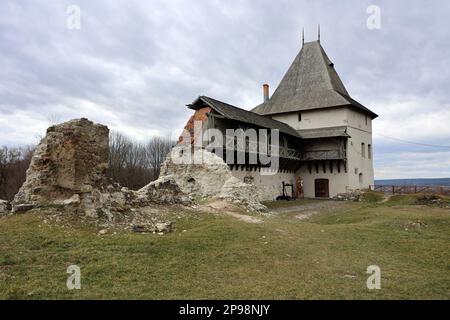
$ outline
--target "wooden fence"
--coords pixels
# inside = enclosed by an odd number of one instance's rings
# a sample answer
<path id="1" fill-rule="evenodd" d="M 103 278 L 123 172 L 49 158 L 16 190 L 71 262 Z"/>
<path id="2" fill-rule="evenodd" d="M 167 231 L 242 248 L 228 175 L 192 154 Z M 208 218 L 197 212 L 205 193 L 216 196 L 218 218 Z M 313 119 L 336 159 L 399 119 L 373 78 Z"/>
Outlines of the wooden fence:
<path id="1" fill-rule="evenodd" d="M 403 194 L 424 193 L 431 193 L 443 195 L 450 195 L 450 186 L 433 186 L 411 185 L 373 185 L 369 186 L 369 190 L 377 191 L 389 194 Z"/>

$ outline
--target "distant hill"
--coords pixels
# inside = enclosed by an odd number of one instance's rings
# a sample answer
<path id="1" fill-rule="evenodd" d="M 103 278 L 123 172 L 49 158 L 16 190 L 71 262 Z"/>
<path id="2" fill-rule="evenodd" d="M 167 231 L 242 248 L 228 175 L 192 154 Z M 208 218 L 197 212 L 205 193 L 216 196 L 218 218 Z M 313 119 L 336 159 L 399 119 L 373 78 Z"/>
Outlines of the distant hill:
<path id="1" fill-rule="evenodd" d="M 375 184 L 378 185 L 415 185 L 428 186 L 426 185 L 433 186 L 450 186 L 450 178 L 426 178 L 422 179 L 399 179 L 379 180 L 375 180 Z"/>

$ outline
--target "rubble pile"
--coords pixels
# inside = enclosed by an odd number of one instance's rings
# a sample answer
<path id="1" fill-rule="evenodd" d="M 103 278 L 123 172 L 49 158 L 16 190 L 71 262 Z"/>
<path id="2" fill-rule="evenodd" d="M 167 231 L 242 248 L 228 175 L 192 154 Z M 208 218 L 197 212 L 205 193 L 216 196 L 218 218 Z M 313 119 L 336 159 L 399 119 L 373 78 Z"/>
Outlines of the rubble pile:
<path id="1" fill-rule="evenodd" d="M 361 195 L 362 194 L 360 190 L 349 190 L 348 192 L 344 193 L 337 194 L 337 195 L 333 197 L 333 200 L 342 201 L 356 201 L 354 202 L 360 201 Z"/>
<path id="2" fill-rule="evenodd" d="M 432 194 L 425 194 L 417 197 L 415 203 L 419 205 L 423 205 L 434 206 L 445 208 L 450 208 L 450 200 L 443 198 L 439 197 L 438 195 Z"/>
<path id="3" fill-rule="evenodd" d="M 139 217 L 138 212 L 155 205 L 171 205 L 192 206 L 198 198 L 218 198 L 243 206 L 252 211 L 263 211 L 267 208 L 259 203 L 255 187 L 234 177 L 227 165 L 221 158 L 210 152 L 201 149 L 194 153 L 187 146 L 175 146 L 162 166 L 160 178 L 137 191 L 133 191 L 114 183 L 107 177 L 109 150 L 109 129 L 105 126 L 95 123 L 83 118 L 50 127 L 36 149 L 26 176 L 26 180 L 10 205 L 4 201 L 0 201 L 0 215 L 9 213 L 11 209 L 13 213 L 25 212 L 37 208 L 60 208 L 87 218 L 97 219 L 107 227 L 114 222 L 118 224 L 133 220 L 141 220 L 131 223 L 131 230 L 138 232 L 153 232 L 160 233 L 170 232 L 171 226 L 159 218 L 154 221 L 148 213 Z M 185 156 L 192 156 L 191 161 L 186 161 Z"/>
<path id="4" fill-rule="evenodd" d="M 258 193 L 255 186 L 245 182 L 233 176 L 227 164 L 217 155 L 204 149 L 196 149 L 195 153 L 191 146 L 179 145 L 172 149 L 162 166 L 159 179 L 138 191 L 139 196 L 145 198 L 157 194 L 165 194 L 159 198 L 167 202 L 182 203 L 186 203 L 187 199 L 206 198 L 215 198 L 227 200 L 233 203 L 242 205 L 252 211 L 264 211 L 268 209 L 259 202 Z"/>
<path id="5" fill-rule="evenodd" d="M 138 205 L 144 205 L 152 203 L 161 204 L 175 204 L 188 205 L 192 204 L 192 197 L 182 191 L 180 187 L 172 176 L 163 176 L 157 180 L 152 182 L 146 186 L 136 192 L 137 198 L 135 202 Z"/>
<path id="6" fill-rule="evenodd" d="M 404 225 L 404 229 L 405 231 L 412 230 L 420 230 L 428 227 L 428 225 L 425 221 L 418 219 L 413 220 L 415 221 L 411 221 Z"/>
<path id="7" fill-rule="evenodd" d="M 232 176 L 230 179 L 226 180 L 224 184 L 221 189 L 220 193 L 216 196 L 217 198 L 224 199 L 233 203 L 241 205 L 245 207 L 251 211 L 259 211 L 263 212 L 267 211 L 267 207 L 263 205 L 258 201 L 256 189 L 252 184 L 245 183 L 241 180 Z"/>
<path id="8" fill-rule="evenodd" d="M 0 200 L 0 217 L 6 215 L 10 213 L 11 207 L 8 201 L 4 200 Z"/>

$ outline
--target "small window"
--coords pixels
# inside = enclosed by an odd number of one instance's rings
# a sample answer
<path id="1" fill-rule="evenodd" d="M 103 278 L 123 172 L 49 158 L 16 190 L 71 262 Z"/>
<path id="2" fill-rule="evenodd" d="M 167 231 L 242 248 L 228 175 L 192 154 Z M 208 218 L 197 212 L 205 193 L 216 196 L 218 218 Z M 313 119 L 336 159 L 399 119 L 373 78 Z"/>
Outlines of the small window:
<path id="1" fill-rule="evenodd" d="M 301 122 L 302 120 L 302 114 L 300 113 L 298 113 L 298 121 Z"/>
<path id="2" fill-rule="evenodd" d="M 365 124 L 367 127 L 368 123 L 368 119 L 366 115 L 365 117 Z"/>
<path id="3" fill-rule="evenodd" d="M 371 144 L 368 144 L 368 158 L 371 159 L 372 157 L 372 148 Z"/>
<path id="4" fill-rule="evenodd" d="M 364 159 L 365 157 L 365 143 L 361 143 L 361 155 Z"/>

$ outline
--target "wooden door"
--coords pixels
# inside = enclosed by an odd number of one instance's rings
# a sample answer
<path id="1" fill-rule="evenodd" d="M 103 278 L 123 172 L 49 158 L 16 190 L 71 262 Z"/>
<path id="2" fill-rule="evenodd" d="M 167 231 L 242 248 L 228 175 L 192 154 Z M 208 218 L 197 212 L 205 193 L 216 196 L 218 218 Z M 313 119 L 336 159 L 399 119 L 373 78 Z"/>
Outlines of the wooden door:
<path id="1" fill-rule="evenodd" d="M 315 182 L 315 197 L 320 198 L 329 198 L 329 180 L 327 179 L 316 179 Z"/>

